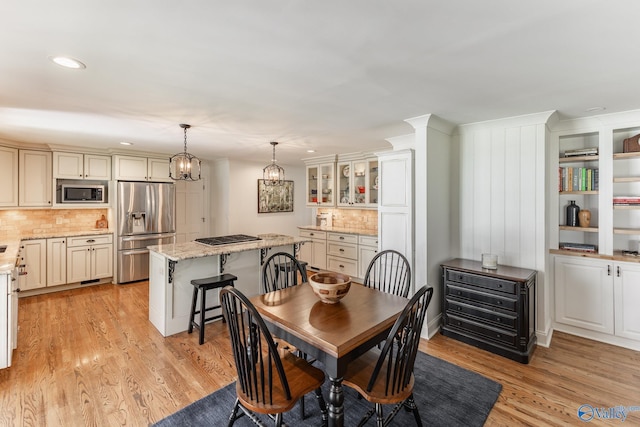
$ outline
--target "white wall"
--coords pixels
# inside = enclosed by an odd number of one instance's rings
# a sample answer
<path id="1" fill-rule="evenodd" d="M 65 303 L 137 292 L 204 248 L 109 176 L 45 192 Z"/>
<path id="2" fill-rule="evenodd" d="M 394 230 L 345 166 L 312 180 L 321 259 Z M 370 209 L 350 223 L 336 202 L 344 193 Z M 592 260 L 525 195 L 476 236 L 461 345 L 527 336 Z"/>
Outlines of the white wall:
<path id="1" fill-rule="evenodd" d="M 457 231 L 458 257 L 479 260 L 482 253 L 493 253 L 498 255 L 499 263 L 537 270 L 537 330 L 543 340 L 550 327 L 548 302 L 544 273 L 546 269 L 546 214 L 545 201 L 546 183 L 545 153 L 548 141 L 546 124 L 553 112 L 543 113 L 459 126 L 454 137 L 457 155 L 454 160 L 452 183 L 458 185 L 459 196 L 453 199 L 452 207 L 454 222 L 453 229 Z"/>
<path id="2" fill-rule="evenodd" d="M 271 233 L 283 234 L 297 236 L 298 232 L 297 225 L 308 225 L 308 209 L 305 205 L 305 167 L 302 162 L 298 165 L 281 165 L 285 170 L 286 180 L 294 180 L 294 211 L 289 213 L 257 213 L 257 181 L 262 178 L 262 171 L 265 164 L 224 159 L 214 162 L 212 166 L 211 179 L 212 193 L 211 201 L 212 223 L 213 235 L 238 234 L 246 234 L 253 235 Z"/>

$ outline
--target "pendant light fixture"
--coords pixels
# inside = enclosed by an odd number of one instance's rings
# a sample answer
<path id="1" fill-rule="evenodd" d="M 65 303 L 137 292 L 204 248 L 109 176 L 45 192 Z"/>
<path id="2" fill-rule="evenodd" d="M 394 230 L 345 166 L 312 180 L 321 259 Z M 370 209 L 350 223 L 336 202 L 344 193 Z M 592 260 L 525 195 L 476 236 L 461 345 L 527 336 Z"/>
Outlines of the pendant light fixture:
<path id="1" fill-rule="evenodd" d="M 169 177 L 174 180 L 196 181 L 200 180 L 201 162 L 197 157 L 187 152 L 187 131 L 191 126 L 188 124 L 182 124 L 178 125 L 184 130 L 184 152 L 176 154 L 170 158 L 170 164 Z"/>
<path id="2" fill-rule="evenodd" d="M 283 185 L 285 178 L 285 174 L 284 169 L 276 164 L 275 152 L 275 148 L 278 142 L 273 141 L 269 143 L 273 146 L 273 152 L 272 163 L 263 169 L 263 178 L 265 182 L 265 185 Z"/>

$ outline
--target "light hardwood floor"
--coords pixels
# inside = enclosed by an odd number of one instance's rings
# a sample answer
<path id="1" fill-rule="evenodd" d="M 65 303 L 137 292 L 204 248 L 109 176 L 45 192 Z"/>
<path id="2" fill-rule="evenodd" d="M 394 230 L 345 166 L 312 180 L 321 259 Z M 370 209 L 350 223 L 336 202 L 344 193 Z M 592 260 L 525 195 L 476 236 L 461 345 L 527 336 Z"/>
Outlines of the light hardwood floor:
<path id="1" fill-rule="evenodd" d="M 235 373 L 225 326 L 219 322 L 207 326 L 205 345 L 197 345 L 197 334 L 183 333 L 164 339 L 148 321 L 148 283 L 140 282 L 127 285 L 103 285 L 21 299 L 19 303 L 19 344 L 11 367 L 0 372 L 0 426 L 147 426 L 233 381 Z M 577 418 L 578 407 L 585 403 L 602 409 L 620 405 L 640 407 L 640 353 L 556 332 L 550 348 L 538 347 L 529 366 L 520 364 L 439 335 L 420 344 L 423 351 L 501 382 L 503 390 L 487 421 L 488 426 L 501 425 L 575 425 L 584 423 Z M 632 412 L 623 424 L 618 420 L 592 420 L 589 425 L 640 425 L 640 412 Z"/>

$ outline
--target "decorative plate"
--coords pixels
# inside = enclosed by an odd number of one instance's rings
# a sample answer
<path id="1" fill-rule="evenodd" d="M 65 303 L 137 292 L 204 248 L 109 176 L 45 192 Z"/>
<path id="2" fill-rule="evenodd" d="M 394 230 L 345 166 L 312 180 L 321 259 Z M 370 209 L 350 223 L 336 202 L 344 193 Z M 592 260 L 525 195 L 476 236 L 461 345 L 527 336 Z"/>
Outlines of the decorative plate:
<path id="1" fill-rule="evenodd" d="M 374 182 L 373 189 L 377 190 L 378 188 L 378 176 L 376 176 L 374 180 Z"/>
<path id="2" fill-rule="evenodd" d="M 348 177 L 350 172 L 350 166 L 345 166 L 343 169 L 343 175 L 346 177 Z"/>

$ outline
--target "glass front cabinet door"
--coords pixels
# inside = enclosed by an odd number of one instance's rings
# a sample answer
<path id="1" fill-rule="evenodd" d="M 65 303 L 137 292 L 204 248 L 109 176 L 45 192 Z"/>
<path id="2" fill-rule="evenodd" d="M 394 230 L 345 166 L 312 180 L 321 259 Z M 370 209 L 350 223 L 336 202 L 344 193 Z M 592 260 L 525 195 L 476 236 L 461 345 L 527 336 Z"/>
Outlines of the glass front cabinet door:
<path id="1" fill-rule="evenodd" d="M 324 163 L 326 164 L 310 165 L 306 166 L 307 190 L 306 202 L 307 206 L 335 206 L 335 188 L 334 183 L 335 167 L 335 163 Z"/>
<path id="2" fill-rule="evenodd" d="M 378 181 L 378 165 L 377 158 L 363 158 L 363 159 L 347 161 L 338 161 L 337 166 L 338 200 L 336 205 L 346 207 L 377 207 Z"/>

